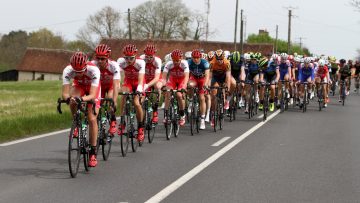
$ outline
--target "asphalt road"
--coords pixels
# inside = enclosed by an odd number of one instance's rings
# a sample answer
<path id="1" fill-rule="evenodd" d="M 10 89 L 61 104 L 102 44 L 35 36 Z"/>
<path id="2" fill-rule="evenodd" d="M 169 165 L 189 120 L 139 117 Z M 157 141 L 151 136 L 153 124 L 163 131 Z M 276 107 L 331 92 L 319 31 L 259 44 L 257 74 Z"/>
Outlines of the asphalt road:
<path id="1" fill-rule="evenodd" d="M 290 108 L 286 113 L 273 113 L 273 118 L 264 124 L 259 118 L 248 120 L 244 114 L 239 113 L 236 122 L 226 122 L 224 130 L 214 133 L 209 127 L 198 135 L 191 136 L 188 125 L 181 129 L 179 137 L 166 141 L 163 126 L 160 124 L 153 144 L 145 144 L 135 153 L 129 153 L 124 159 L 121 155 L 118 136 L 115 140 L 109 160 L 105 162 L 99 157 L 99 165 L 86 174 L 82 165 L 76 179 L 71 178 L 68 171 L 67 156 L 67 133 L 62 133 L 51 136 L 7 146 L 0 146 L 0 202 L 143 202 L 148 201 L 181 202 L 360 202 L 360 136 L 358 132 L 360 107 L 360 95 L 350 95 L 344 107 L 333 97 L 330 106 L 319 113 L 315 102 L 311 103 L 306 113 L 302 113 L 299 109 Z M 225 137 L 231 137 L 219 146 L 210 146 Z"/>

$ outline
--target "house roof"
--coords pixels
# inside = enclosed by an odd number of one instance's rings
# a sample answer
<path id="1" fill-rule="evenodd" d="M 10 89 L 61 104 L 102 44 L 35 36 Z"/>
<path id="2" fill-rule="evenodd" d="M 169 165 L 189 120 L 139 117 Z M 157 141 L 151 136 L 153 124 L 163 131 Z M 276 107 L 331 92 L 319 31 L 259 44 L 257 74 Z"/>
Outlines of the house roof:
<path id="1" fill-rule="evenodd" d="M 26 52 L 21 62 L 17 67 L 16 70 L 21 71 L 28 71 L 32 72 L 34 71 L 38 72 L 51 73 L 62 73 L 64 68 L 69 64 L 70 57 L 72 56 L 73 52 L 71 51 L 56 49 L 33 48 L 27 48 Z"/>
<path id="2" fill-rule="evenodd" d="M 139 55 L 142 54 L 146 44 L 150 43 L 154 44 L 157 48 L 157 55 L 162 58 L 173 50 L 178 49 L 182 50 L 183 52 L 192 50 L 196 48 L 203 49 L 206 53 L 210 51 L 219 49 L 228 50 L 232 51 L 234 48 L 234 44 L 230 42 L 205 41 L 194 41 L 172 40 L 153 40 L 149 39 L 143 40 L 114 39 L 113 39 L 104 39 L 100 42 L 110 46 L 112 51 L 112 58 L 115 60 L 121 56 L 122 56 L 122 50 L 125 45 L 130 43 L 135 44 L 139 51 Z M 244 44 L 244 52 L 260 52 L 264 55 L 272 54 L 274 48 L 273 44 Z M 238 43 L 237 47 L 241 46 Z"/>

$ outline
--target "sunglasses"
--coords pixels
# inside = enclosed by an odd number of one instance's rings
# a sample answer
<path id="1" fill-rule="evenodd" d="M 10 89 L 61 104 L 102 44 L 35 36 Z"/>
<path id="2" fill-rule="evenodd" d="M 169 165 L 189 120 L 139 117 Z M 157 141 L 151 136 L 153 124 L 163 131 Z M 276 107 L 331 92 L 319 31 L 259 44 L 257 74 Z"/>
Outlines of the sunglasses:
<path id="1" fill-rule="evenodd" d="M 100 61 L 106 60 L 107 58 L 100 57 L 96 57 L 97 60 Z"/>
<path id="2" fill-rule="evenodd" d="M 131 60 L 135 59 L 135 56 L 125 56 L 125 58 L 124 56 L 125 60 Z"/>

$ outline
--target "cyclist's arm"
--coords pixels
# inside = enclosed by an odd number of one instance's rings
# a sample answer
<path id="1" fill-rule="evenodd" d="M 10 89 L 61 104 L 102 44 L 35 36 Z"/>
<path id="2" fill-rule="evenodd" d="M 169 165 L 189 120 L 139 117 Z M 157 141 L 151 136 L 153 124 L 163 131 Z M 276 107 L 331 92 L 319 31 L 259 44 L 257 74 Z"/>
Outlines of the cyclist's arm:
<path id="1" fill-rule="evenodd" d="M 155 73 L 154 79 L 152 80 L 148 83 L 147 83 L 149 87 L 151 87 L 156 84 L 159 80 L 160 76 L 160 73 Z"/>
<path id="2" fill-rule="evenodd" d="M 231 80 L 232 75 L 231 74 L 231 70 L 227 70 L 229 71 L 226 71 L 226 85 L 228 89 L 229 90 L 230 90 Z"/>
<path id="3" fill-rule="evenodd" d="M 82 100 L 85 101 L 90 101 L 96 98 L 96 94 L 98 90 L 98 86 L 94 86 L 92 85 L 90 89 L 89 95 L 86 95 L 82 97 Z"/>
<path id="4" fill-rule="evenodd" d="M 278 82 L 280 78 L 280 72 L 278 68 L 276 70 L 276 82 Z"/>
<path id="5" fill-rule="evenodd" d="M 117 103 L 117 99 L 119 90 L 120 86 L 119 88 L 120 81 L 119 79 L 115 79 L 114 81 L 113 79 L 113 97 L 114 105 L 115 107 Z"/>
<path id="6" fill-rule="evenodd" d="M 69 98 L 70 96 L 70 84 L 64 84 L 62 87 L 62 98 L 65 100 Z"/>
<path id="7" fill-rule="evenodd" d="M 205 86 L 208 85 L 209 81 L 210 73 L 209 69 L 206 69 L 205 72 L 205 84 L 204 82 Z"/>

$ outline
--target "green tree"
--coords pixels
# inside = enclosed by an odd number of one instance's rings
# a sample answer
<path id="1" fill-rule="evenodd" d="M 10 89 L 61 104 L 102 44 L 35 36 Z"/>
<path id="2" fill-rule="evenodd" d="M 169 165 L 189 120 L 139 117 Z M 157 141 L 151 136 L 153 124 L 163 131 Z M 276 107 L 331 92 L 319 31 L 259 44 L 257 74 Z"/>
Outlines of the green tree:
<path id="1" fill-rule="evenodd" d="M 78 51 L 91 52 L 92 50 L 92 49 L 89 45 L 84 42 L 79 40 L 74 40 L 76 41 L 70 41 L 66 43 L 66 47 L 65 47 L 67 50 Z"/>
<path id="2" fill-rule="evenodd" d="M 247 39 L 247 43 L 271 43 L 275 44 L 275 39 L 270 37 L 268 34 L 262 33 L 262 34 L 255 35 L 257 34 L 250 34 Z M 300 48 L 300 46 L 295 44 L 292 44 L 291 47 L 291 54 L 296 53 L 303 55 L 310 55 L 308 48 L 304 47 L 305 48 Z M 285 52 L 286 54 L 287 50 L 287 41 L 278 39 L 277 44 L 277 51 L 280 53 Z"/>
<path id="3" fill-rule="evenodd" d="M 56 35 L 51 31 L 45 28 L 43 28 L 37 31 L 33 32 L 32 31 L 29 35 L 28 42 L 28 46 L 31 47 L 43 48 L 58 49 L 64 49 L 65 47 L 65 42 L 61 36 Z"/>
<path id="4" fill-rule="evenodd" d="M 28 42 L 28 36 L 27 32 L 20 30 L 18 31 L 11 31 L 10 33 L 3 35 L 0 41 L 0 67 L 2 67 L 1 71 L 0 72 L 3 71 L 15 68 L 16 66 L 21 60 L 26 50 L 26 49 Z"/>

